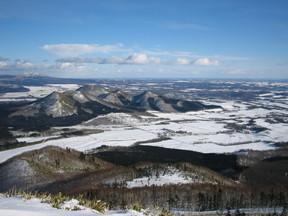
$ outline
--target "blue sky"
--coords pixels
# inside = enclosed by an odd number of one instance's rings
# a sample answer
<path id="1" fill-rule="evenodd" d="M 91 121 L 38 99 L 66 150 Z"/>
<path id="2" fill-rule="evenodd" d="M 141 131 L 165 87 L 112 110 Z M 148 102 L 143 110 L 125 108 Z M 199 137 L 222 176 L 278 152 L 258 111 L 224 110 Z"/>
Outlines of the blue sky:
<path id="1" fill-rule="evenodd" d="M 65 77 L 96 78 L 106 77 L 112 78 L 259 78 L 288 79 L 288 0 L 282 0 L 157 0 L 104 0 L 48 0 L 0 0 L 0 74 L 39 73 L 45 75 Z"/>

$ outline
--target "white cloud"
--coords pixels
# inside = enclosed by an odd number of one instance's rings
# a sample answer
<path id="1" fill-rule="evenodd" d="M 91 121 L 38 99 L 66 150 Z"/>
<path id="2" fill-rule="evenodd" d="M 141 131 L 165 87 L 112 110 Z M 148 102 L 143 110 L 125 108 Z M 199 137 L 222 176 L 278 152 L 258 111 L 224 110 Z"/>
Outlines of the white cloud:
<path id="1" fill-rule="evenodd" d="M 205 58 L 199 58 L 194 61 L 194 65 L 207 66 L 215 66 L 219 65 L 219 61 L 218 60 L 204 57 Z"/>
<path id="2" fill-rule="evenodd" d="M 116 64 L 145 65 L 153 64 L 162 65 L 189 65 L 194 66 L 192 65 L 211 66 L 215 66 L 219 65 L 219 60 L 207 57 L 195 58 L 181 57 L 169 59 L 165 59 L 164 56 L 162 60 L 159 56 L 148 55 L 150 54 L 144 53 L 136 53 L 132 54 L 127 57 L 120 56 L 104 57 L 95 57 L 91 58 L 87 57 L 83 58 L 84 57 L 61 58 L 56 60 L 56 62 L 61 63 L 81 63 L 104 64 Z"/>
<path id="3" fill-rule="evenodd" d="M 38 74 L 38 73 L 51 76 L 91 78 L 108 77 L 112 78 L 119 77 L 161 77 L 165 78 L 170 77 L 172 78 L 176 76 L 191 77 L 203 77 L 236 78 L 240 78 L 244 76 L 247 78 L 275 78 L 276 75 L 280 79 L 287 79 L 287 65 L 279 65 L 262 68 L 253 68 L 242 65 L 237 68 L 237 65 L 221 64 L 220 63 L 225 61 L 220 58 L 207 56 L 205 57 L 188 57 L 180 56 L 173 58 L 166 59 L 161 56 L 161 60 L 151 54 L 141 52 L 135 54 L 126 56 L 93 58 L 83 57 L 78 57 L 57 59 L 56 62 L 43 61 L 39 62 L 33 62 L 21 59 L 16 60 L 0 57 L 0 74 Z M 200 65 L 212 65 L 206 67 Z M 213 65 L 219 65 L 217 67 Z"/>
<path id="4" fill-rule="evenodd" d="M 53 64 L 51 67 L 56 69 L 57 70 L 62 71 L 75 72 L 81 72 L 86 70 L 88 68 L 83 64 L 67 62 L 62 62 L 64 63 L 57 63 L 57 64 L 53 66 Z"/>
<path id="5" fill-rule="evenodd" d="M 58 64 L 59 68 L 62 69 L 68 69 L 72 67 L 74 67 L 75 64 L 73 63 L 67 62 L 62 63 Z"/>
<path id="6" fill-rule="evenodd" d="M 113 45 L 109 45 L 89 44 L 47 44 L 42 46 L 42 49 L 56 55 L 64 57 L 68 57 L 79 56 L 84 54 L 95 53 L 105 53 L 119 51 L 124 50 L 123 45 L 119 44 Z"/>
<path id="7" fill-rule="evenodd" d="M 0 57 L 0 69 L 2 69 L 8 67 L 10 63 L 10 60 L 7 58 Z"/>
<path id="8" fill-rule="evenodd" d="M 19 59 L 12 61 L 8 59 L 0 58 L 0 69 L 5 70 L 3 69 L 8 70 L 19 70 L 32 68 L 34 65 L 34 64 L 30 62 L 25 60 Z"/>
<path id="9" fill-rule="evenodd" d="M 126 63 L 137 64 L 147 64 L 149 62 L 149 58 L 147 54 L 141 53 L 137 54 L 134 54 L 130 56 L 126 59 Z"/>
<path id="10" fill-rule="evenodd" d="M 179 57 L 178 59 L 177 57 L 176 63 L 180 65 L 187 65 L 191 64 L 191 61 L 187 58 Z"/>
<path id="11" fill-rule="evenodd" d="M 208 56 L 198 55 L 194 53 L 187 51 L 179 51 L 147 50 L 136 49 L 124 47 L 122 44 L 107 45 L 91 44 L 47 44 L 42 46 L 42 49 L 61 57 L 55 61 L 60 62 L 88 63 L 101 64 L 137 64 L 141 65 L 150 64 L 176 65 L 207 66 L 218 66 L 220 63 L 220 61 L 225 61 L 230 59 L 234 59 L 238 60 L 243 59 L 238 57 L 220 56 Z M 84 58 L 84 54 L 99 53 L 106 54 L 102 56 L 98 55 L 98 57 L 93 57 L 86 55 Z M 116 51 L 118 55 L 114 56 L 110 54 Z"/>
<path id="12" fill-rule="evenodd" d="M 13 63 L 12 63 L 15 67 L 23 69 L 21 68 L 30 68 L 34 66 L 34 64 L 30 62 L 25 60 L 20 60 L 22 59 L 18 60 L 20 59 L 17 60 Z"/>
<path id="13" fill-rule="evenodd" d="M 0 68 L 4 68 L 8 66 L 9 65 L 8 61 L 0 61 Z"/>
<path id="14" fill-rule="evenodd" d="M 199 66 L 197 65 L 204 66 L 216 66 L 220 64 L 219 60 L 214 59 L 206 57 L 203 57 L 199 58 L 192 60 L 194 59 L 190 59 L 185 57 L 180 57 L 176 59 L 176 64 L 181 65 L 194 65 Z"/>
<path id="15" fill-rule="evenodd" d="M 160 62 L 160 58 L 150 56 L 144 53 L 135 53 L 131 55 L 126 58 L 123 62 L 123 64 L 159 64 Z"/>
<path id="16" fill-rule="evenodd" d="M 141 53 L 134 53 L 134 54 L 127 56 L 129 57 L 115 56 L 102 58 L 98 57 L 92 58 L 84 58 L 80 57 L 66 58 L 62 58 L 55 60 L 59 63 L 85 63 L 104 64 L 152 64 L 160 64 L 161 62 L 160 58 L 148 55 L 149 54 Z"/>

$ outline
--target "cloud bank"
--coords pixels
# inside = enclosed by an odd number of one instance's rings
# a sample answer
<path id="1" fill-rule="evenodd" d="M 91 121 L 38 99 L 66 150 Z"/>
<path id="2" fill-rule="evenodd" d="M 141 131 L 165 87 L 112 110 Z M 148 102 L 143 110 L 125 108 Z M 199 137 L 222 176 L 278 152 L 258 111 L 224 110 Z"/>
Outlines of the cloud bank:
<path id="1" fill-rule="evenodd" d="M 101 57 L 87 58 L 80 57 L 64 58 L 60 58 L 55 61 L 63 63 L 67 62 L 72 63 L 83 63 L 106 64 L 117 64 L 122 65 L 126 64 L 131 65 L 185 65 L 208 66 L 218 66 L 220 63 L 220 61 L 216 59 L 208 58 L 187 58 L 181 57 L 174 59 L 161 59 L 160 57 L 156 56 L 152 56 L 145 53 L 135 53 L 125 57 L 114 57 L 116 56 L 108 57 Z"/>
<path id="2" fill-rule="evenodd" d="M 101 45 L 97 44 L 47 44 L 42 46 L 42 49 L 50 53 L 55 55 L 60 58 L 55 61 L 58 62 L 83 63 L 106 64 L 116 64 L 145 65 L 155 64 L 160 65 L 186 65 L 209 66 L 217 66 L 221 63 L 218 59 L 209 57 L 198 56 L 190 52 L 176 51 L 163 51 L 159 50 L 153 51 L 149 50 L 143 51 L 138 52 L 131 48 L 124 47 L 124 45 L 120 44 Z M 83 57 L 86 56 L 89 54 L 97 54 L 97 57 Z M 112 55 L 114 53 L 118 53 L 118 56 Z M 100 54 L 106 54 L 102 58 Z"/>
<path id="3" fill-rule="evenodd" d="M 46 44 L 42 46 L 42 49 L 58 56 L 66 57 L 79 56 L 86 54 L 97 53 L 107 53 L 111 52 L 122 51 L 124 47 L 120 44 L 105 45 L 93 44 Z"/>
<path id="4" fill-rule="evenodd" d="M 198 55 L 189 51 L 149 49 L 142 49 L 138 47 L 127 47 L 121 44 L 108 44 L 104 45 L 98 44 L 62 43 L 64 44 L 44 44 L 40 49 L 53 55 L 49 60 L 37 62 L 20 59 L 12 60 L 0 56 L 0 73 L 18 74 L 23 73 L 38 73 L 47 74 L 53 76 L 67 76 L 82 77 L 95 75 L 108 72 L 107 77 L 114 75 L 118 72 L 124 74 L 136 74 L 139 72 L 146 74 L 152 73 L 152 76 L 164 76 L 177 73 L 191 74 L 209 73 L 206 71 L 216 71 L 214 72 L 224 71 L 227 62 L 239 60 L 234 58 L 222 56 L 208 56 Z M 236 71 L 237 68 L 228 68 L 226 74 L 230 71 Z"/>

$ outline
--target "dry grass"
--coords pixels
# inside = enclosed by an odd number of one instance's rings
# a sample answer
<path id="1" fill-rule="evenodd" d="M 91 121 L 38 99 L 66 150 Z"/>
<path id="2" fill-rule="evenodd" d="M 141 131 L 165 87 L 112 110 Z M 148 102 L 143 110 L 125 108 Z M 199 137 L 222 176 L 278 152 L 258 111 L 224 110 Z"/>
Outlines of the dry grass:
<path id="1" fill-rule="evenodd" d="M 61 193 L 61 192 L 57 194 L 41 193 L 35 192 L 29 192 L 13 189 L 3 194 L 7 197 L 21 197 L 26 200 L 29 200 L 35 198 L 39 199 L 44 203 L 48 203 L 54 208 L 61 208 L 61 205 L 63 205 L 65 201 L 68 201 L 72 199 L 76 199 L 79 201 L 79 205 L 95 210 L 102 213 L 106 212 L 109 208 L 109 206 L 104 202 L 100 200 L 89 200 L 80 195 L 72 197 L 66 195 Z M 80 210 L 78 209 L 72 209 L 75 210 Z"/>

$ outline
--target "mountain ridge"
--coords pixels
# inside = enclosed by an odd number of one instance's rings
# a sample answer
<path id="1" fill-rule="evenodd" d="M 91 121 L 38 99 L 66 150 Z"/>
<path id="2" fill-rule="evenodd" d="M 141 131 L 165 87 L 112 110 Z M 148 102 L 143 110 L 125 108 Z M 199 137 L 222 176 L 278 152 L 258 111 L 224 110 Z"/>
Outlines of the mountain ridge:
<path id="1" fill-rule="evenodd" d="M 95 85 L 84 85 L 76 90 L 59 93 L 60 92 L 53 92 L 45 97 L 18 108 L 14 112 L 10 113 L 9 118 L 12 127 L 20 124 L 23 127 L 27 121 L 34 122 L 35 126 L 41 126 L 39 119 L 42 119 L 46 126 L 70 125 L 79 123 L 97 116 L 114 112 L 145 112 L 151 110 L 151 111 L 170 112 L 183 112 L 217 108 L 221 108 L 220 106 L 212 105 L 206 105 L 200 102 L 169 98 L 150 91 L 145 91 L 139 94 L 133 95 L 125 92 L 120 89 L 111 89 Z"/>

